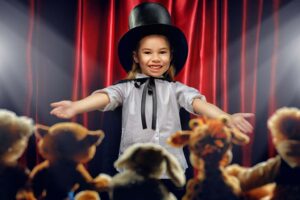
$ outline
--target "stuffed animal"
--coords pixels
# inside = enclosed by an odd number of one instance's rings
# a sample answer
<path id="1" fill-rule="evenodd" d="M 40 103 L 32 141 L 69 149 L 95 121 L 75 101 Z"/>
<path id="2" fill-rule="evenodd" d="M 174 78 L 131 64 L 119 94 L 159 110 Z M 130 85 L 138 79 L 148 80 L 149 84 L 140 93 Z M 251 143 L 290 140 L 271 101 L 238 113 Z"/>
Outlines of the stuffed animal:
<path id="1" fill-rule="evenodd" d="M 194 178 L 188 181 L 186 193 L 182 200 L 194 200 L 198 199 L 213 200 L 219 200 L 228 199 L 232 200 L 239 199 L 240 191 L 239 181 L 234 177 L 229 175 L 224 171 L 224 167 L 231 161 L 231 148 L 232 144 L 238 144 L 240 145 L 248 143 L 249 138 L 237 129 L 228 127 L 228 120 L 225 116 L 218 119 L 209 119 L 203 116 L 202 118 L 192 119 L 189 124 L 191 131 L 178 131 L 167 140 L 169 144 L 175 147 L 181 147 L 188 145 L 190 152 L 190 160 L 192 165 L 197 173 Z"/>
<path id="2" fill-rule="evenodd" d="M 128 148 L 119 158 L 114 164 L 116 168 L 125 170 L 112 178 L 111 187 L 112 187 L 111 198 L 114 200 L 128 200 L 126 199 L 135 200 L 172 200 L 177 198 L 173 194 L 169 192 L 159 179 L 160 179 L 165 172 L 171 179 L 176 186 L 180 187 L 185 184 L 185 179 L 184 172 L 176 158 L 161 146 L 150 143 L 137 143 Z"/>
<path id="3" fill-rule="evenodd" d="M 252 189 L 257 188 L 270 183 L 276 183 L 274 190 L 269 190 L 269 199 L 276 200 L 300 200 L 300 124 L 300 110 L 297 108 L 289 108 L 285 107 L 279 109 L 272 115 L 268 121 L 268 127 L 271 133 L 275 147 L 278 153 L 276 157 L 271 158 L 252 167 L 248 168 L 237 165 L 228 166 L 227 172 L 235 176 L 239 179 L 242 189 L 245 193 L 249 193 Z"/>
<path id="4" fill-rule="evenodd" d="M 29 173 L 28 169 L 18 164 L 18 159 L 20 158 L 27 146 L 28 140 L 32 134 L 34 129 L 33 121 L 26 117 L 19 117 L 14 113 L 10 111 L 6 110 L 0 109 L 0 199 L 3 200 L 18 199 L 25 198 Z"/>
<path id="5" fill-rule="evenodd" d="M 36 127 L 41 138 L 38 144 L 38 148 L 39 152 L 46 160 L 38 165 L 32 170 L 31 176 L 32 187 L 35 197 L 39 199 L 43 199 L 60 200 L 68 197 L 72 199 L 73 197 L 73 193 L 84 190 L 99 190 L 108 188 L 109 182 L 109 177 L 102 175 L 94 180 L 85 168 L 83 164 L 89 161 L 94 157 L 97 145 L 99 145 L 104 137 L 104 133 L 100 130 L 96 131 L 91 131 L 76 123 L 65 122 L 63 123 L 58 123 L 50 127 L 39 125 Z"/>
<path id="6" fill-rule="evenodd" d="M 94 191 L 90 190 L 84 190 L 86 191 L 82 191 L 76 194 L 74 198 L 74 200 L 100 200 L 100 197 L 98 193 Z"/>

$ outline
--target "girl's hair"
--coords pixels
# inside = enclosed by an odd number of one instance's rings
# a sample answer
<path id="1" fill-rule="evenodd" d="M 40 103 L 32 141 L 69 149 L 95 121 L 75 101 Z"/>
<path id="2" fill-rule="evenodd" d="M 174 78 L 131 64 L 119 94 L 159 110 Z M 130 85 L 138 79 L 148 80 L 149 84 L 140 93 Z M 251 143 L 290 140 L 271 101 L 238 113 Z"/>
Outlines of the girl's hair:
<path id="1" fill-rule="evenodd" d="M 141 69 L 138 63 L 136 63 L 133 59 L 132 69 L 129 71 L 126 79 L 131 80 L 131 79 L 135 79 L 137 73 L 141 73 Z M 163 74 L 163 77 L 172 81 L 174 81 L 175 75 L 175 68 L 173 63 L 172 60 L 168 70 Z M 167 40 L 170 46 L 171 52 L 171 57 L 173 53 L 173 49 L 171 44 L 167 36 L 163 35 L 161 36 L 164 36 L 166 40 Z M 142 37 L 141 37 L 138 42 L 134 51 L 136 51 L 137 52 L 139 48 L 140 42 L 143 37 L 148 36 L 146 35 Z"/>

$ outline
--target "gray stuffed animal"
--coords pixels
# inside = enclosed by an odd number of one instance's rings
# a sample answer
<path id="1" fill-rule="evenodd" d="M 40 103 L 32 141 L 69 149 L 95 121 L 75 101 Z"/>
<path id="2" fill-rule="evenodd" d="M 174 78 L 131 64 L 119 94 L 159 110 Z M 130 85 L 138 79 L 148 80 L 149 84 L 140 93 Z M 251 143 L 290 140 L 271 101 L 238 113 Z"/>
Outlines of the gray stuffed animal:
<path id="1" fill-rule="evenodd" d="M 150 143 L 140 143 L 132 145 L 124 153 L 114 164 L 116 168 L 121 168 L 126 169 L 112 178 L 111 186 L 112 190 L 110 195 L 113 200 L 124 200 L 122 199 L 139 200 L 141 199 L 146 200 L 172 200 L 177 198 L 172 193 L 168 191 L 166 187 L 161 183 L 160 179 L 164 173 L 169 176 L 175 185 L 179 187 L 185 185 L 185 179 L 184 172 L 176 158 L 161 146 Z"/>

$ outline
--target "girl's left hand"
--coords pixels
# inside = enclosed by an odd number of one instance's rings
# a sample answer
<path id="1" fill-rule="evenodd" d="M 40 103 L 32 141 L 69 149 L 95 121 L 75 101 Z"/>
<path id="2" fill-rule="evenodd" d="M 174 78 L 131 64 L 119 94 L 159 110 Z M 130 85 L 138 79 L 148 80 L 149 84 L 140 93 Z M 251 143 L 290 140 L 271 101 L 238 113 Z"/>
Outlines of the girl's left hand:
<path id="1" fill-rule="evenodd" d="M 251 133 L 253 130 L 253 126 L 245 119 L 248 118 L 254 117 L 254 113 L 236 113 L 231 115 L 231 125 L 237 128 L 244 133 Z"/>

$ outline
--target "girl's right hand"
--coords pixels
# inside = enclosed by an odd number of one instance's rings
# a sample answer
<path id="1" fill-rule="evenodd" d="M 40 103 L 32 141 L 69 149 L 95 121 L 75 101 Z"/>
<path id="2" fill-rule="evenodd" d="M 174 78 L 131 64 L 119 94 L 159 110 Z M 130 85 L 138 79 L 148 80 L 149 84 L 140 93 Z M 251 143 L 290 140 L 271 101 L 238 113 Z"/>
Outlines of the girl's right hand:
<path id="1" fill-rule="evenodd" d="M 65 119 L 69 119 L 73 117 L 77 114 L 75 109 L 74 102 L 67 100 L 63 100 L 65 101 L 62 101 L 51 103 L 51 107 L 53 107 L 53 108 L 50 113 L 52 115 L 54 115 L 59 118 Z"/>

